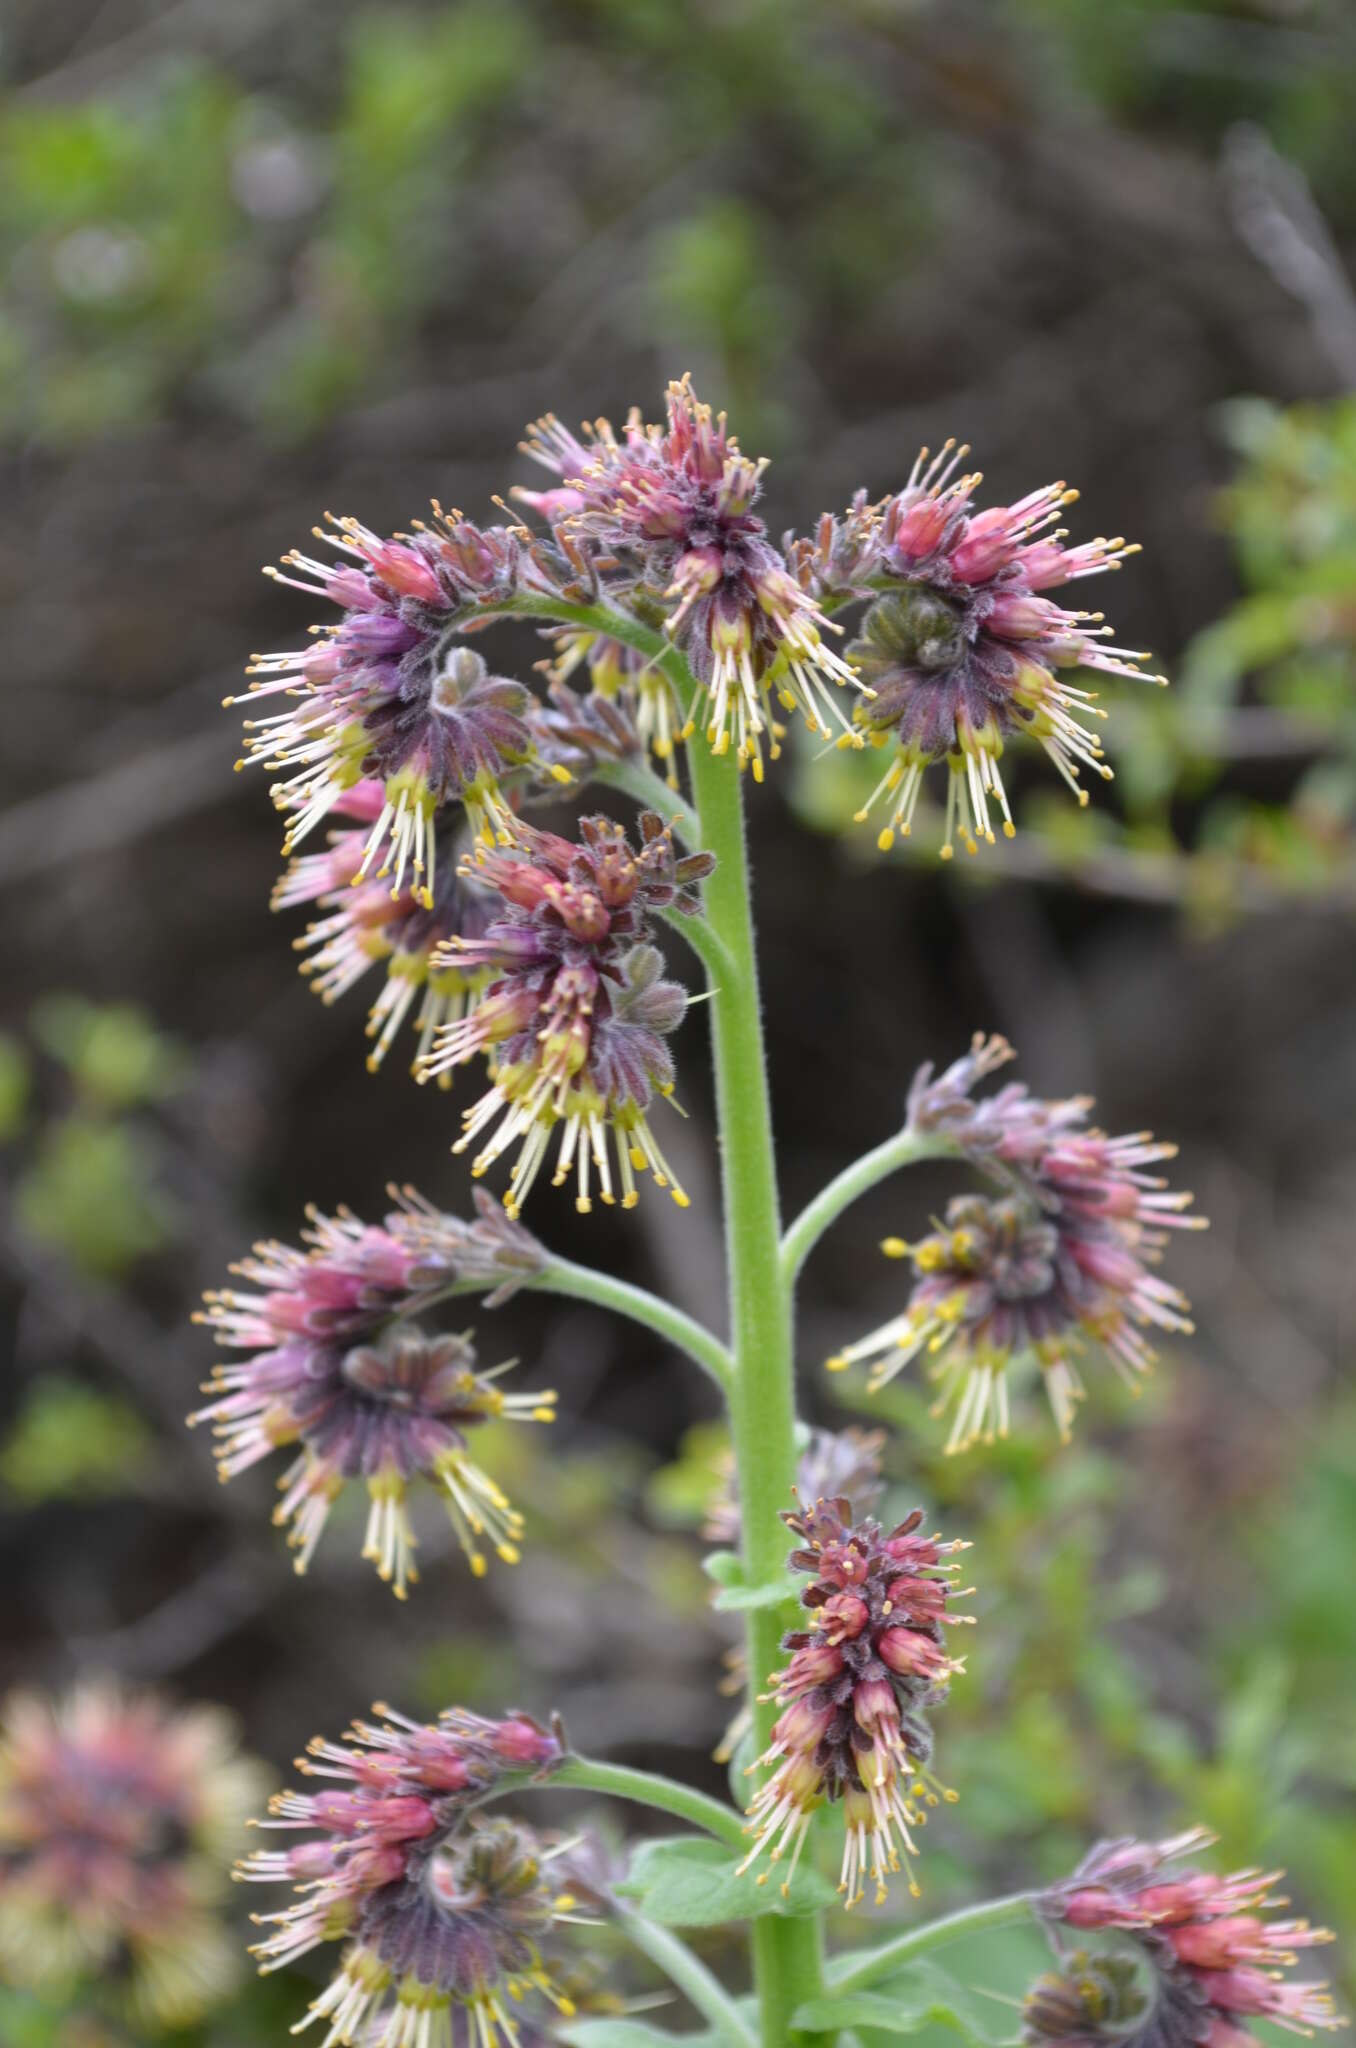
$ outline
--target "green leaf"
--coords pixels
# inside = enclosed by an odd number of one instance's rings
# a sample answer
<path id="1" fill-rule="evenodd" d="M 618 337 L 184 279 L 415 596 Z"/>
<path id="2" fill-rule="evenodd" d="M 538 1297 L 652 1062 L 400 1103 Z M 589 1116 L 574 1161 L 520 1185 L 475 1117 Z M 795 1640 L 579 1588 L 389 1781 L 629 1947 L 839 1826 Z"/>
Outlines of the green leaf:
<path id="1" fill-rule="evenodd" d="M 977 1996 L 935 1964 L 924 1961 L 873 1989 L 827 1996 L 802 2005 L 793 2016 L 793 2026 L 811 2032 L 830 2032 L 851 2027 L 867 2027 L 889 2035 L 913 2034 L 932 2024 L 946 2027 L 977 2048 L 988 2048 L 997 2038 L 992 2017 Z"/>
<path id="2" fill-rule="evenodd" d="M 786 1574 L 780 1580 L 757 1586 L 737 1586 L 724 1588 L 713 1598 L 712 1605 L 716 1611 L 727 1612 L 777 1607 L 797 1598 L 799 1590 L 797 1582 Z"/>
<path id="3" fill-rule="evenodd" d="M 742 1560 L 735 1552 L 723 1550 L 710 1553 L 703 1561 L 703 1570 L 721 1589 L 712 1601 L 713 1608 L 721 1612 L 743 1611 L 778 1606 L 799 1596 L 798 1582 L 790 1574 L 782 1574 L 775 1580 L 751 1586 L 745 1580 Z"/>
<path id="4" fill-rule="evenodd" d="M 721 1843 L 685 1836 L 646 1843 L 637 1854 L 627 1881 L 617 1888 L 622 1895 L 634 1899 L 645 1916 L 663 1925 L 694 1927 L 720 1925 L 775 1913 L 794 1916 L 810 1914 L 836 1902 L 837 1894 L 833 1884 L 803 1863 L 798 1870 L 788 1896 L 784 1896 L 775 1865 L 760 1885 L 757 1872 L 737 1875 L 739 1863 Z"/>
<path id="5" fill-rule="evenodd" d="M 702 1562 L 705 1573 L 720 1587 L 729 1587 L 743 1584 L 743 1564 L 737 1553 L 729 1550 L 716 1550 L 707 1554 Z"/>

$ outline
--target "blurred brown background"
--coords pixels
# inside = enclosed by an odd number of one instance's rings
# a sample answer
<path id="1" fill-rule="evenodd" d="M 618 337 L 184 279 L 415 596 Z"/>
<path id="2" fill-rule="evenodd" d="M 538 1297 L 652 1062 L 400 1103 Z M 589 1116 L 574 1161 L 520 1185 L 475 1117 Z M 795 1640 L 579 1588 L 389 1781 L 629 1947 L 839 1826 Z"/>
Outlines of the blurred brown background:
<path id="1" fill-rule="evenodd" d="M 477 517 L 527 469 L 514 444 L 534 414 L 656 413 L 666 378 L 685 369 L 772 464 L 765 506 L 775 532 L 903 479 L 919 442 L 968 438 L 995 503 L 1061 475 L 1082 488 L 1074 533 L 1130 533 L 1145 554 L 1087 597 L 1183 684 L 1169 699 L 1113 683 L 1109 745 L 1121 779 L 1078 817 L 1036 767 L 1021 775 L 1022 835 L 964 866 L 877 858 L 832 765 L 799 758 L 753 802 L 762 948 L 788 1211 L 894 1125 L 914 1066 L 1001 1029 L 1043 1093 L 1095 1092 L 1107 1126 L 1171 1134 L 1214 1230 L 1173 1259 L 1200 1326 L 1133 1414 L 1099 1372 L 1079 1450 L 1058 1457 L 1044 1416 L 1010 1448 L 948 1465 L 917 1393 L 899 1392 L 892 1476 L 973 1530 L 981 1628 L 941 1746 L 965 1803 L 932 1857 L 938 1896 L 1069 1859 L 1101 1828 L 1206 1818 L 1238 1861 L 1290 1859 L 1307 1909 L 1356 1920 L 1350 1556 L 1356 1537 L 1356 1404 L 1351 1401 L 1356 1085 L 1352 784 L 1356 622 L 1356 154 L 1356 15 L 1340 0 L 1170 4 L 577 0 L 393 8 L 311 0 L 13 0 L 0 39 L 0 220 L 10 275 L 0 323 L 0 585 L 7 613 L 0 877 L 5 928 L 0 1569 L 8 1593 L 0 1674 L 55 1682 L 93 1665 L 232 1703 L 273 1765 L 371 1699 L 560 1708 L 587 1746 L 716 1784 L 724 1623 L 707 1612 L 692 1525 L 715 1453 L 706 1387 L 632 1328 L 544 1299 L 478 1318 L 487 1347 L 532 1358 L 563 1397 L 551 1446 L 504 1444 L 533 1525 L 526 1564 L 474 1587 L 430 1522 L 423 1586 L 400 1612 L 337 1525 L 302 1583 L 267 1523 L 268 1476 L 216 1490 L 207 1443 L 179 1426 L 212 1355 L 188 1311 L 255 1234 L 296 1235 L 305 1201 L 378 1213 L 388 1178 L 464 1203 L 453 1103 L 414 1091 L 398 1057 L 364 1074 L 361 994 L 328 1011 L 306 993 L 268 898 L 281 836 L 258 773 L 233 776 L 238 716 L 218 709 L 251 649 L 293 645 L 310 614 L 257 575 L 330 507 L 389 531 L 438 496 Z M 580 1220 L 542 1188 L 529 1221 L 555 1244 L 719 1314 L 720 1268 L 702 1018 L 681 1034 L 687 1124 L 664 1131 L 696 1203 Z M 841 1421 L 817 1361 L 899 1305 L 878 1237 L 917 1229 L 953 1183 L 916 1176 L 861 1205 L 810 1267 L 802 1307 L 806 1411 Z M 539 658 L 532 634 L 502 633 L 502 665 Z"/>

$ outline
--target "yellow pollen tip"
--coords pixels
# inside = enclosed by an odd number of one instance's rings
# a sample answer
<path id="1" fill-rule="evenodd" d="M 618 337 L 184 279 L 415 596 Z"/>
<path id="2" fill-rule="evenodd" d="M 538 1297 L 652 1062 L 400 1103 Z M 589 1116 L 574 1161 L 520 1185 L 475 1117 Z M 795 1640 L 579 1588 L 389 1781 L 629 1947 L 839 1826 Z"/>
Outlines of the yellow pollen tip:
<path id="1" fill-rule="evenodd" d="M 886 827 L 881 830 L 877 838 L 877 844 L 880 852 L 889 852 L 893 846 L 895 839 L 895 833 L 892 827 Z"/>
<path id="2" fill-rule="evenodd" d="M 896 1259 L 907 1257 L 909 1250 L 909 1246 L 905 1240 L 897 1236 L 889 1236 L 880 1243 L 880 1250 L 887 1258 Z"/>
<path id="3" fill-rule="evenodd" d="M 850 1362 L 846 1356 L 841 1354 L 836 1354 L 825 1359 L 825 1369 L 831 1372 L 839 1372 L 847 1369 Z"/>

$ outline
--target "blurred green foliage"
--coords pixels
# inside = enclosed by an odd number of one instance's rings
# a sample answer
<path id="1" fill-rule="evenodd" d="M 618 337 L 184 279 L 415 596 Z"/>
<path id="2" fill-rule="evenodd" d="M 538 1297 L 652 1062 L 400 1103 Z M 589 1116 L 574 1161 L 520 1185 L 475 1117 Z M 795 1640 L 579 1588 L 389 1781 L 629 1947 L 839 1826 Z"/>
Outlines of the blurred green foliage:
<path id="1" fill-rule="evenodd" d="M 176 1225 L 175 1202 L 163 1182 L 154 1123 L 140 1114 L 180 1090 L 189 1074 L 187 1055 L 132 1005 L 96 1005 L 75 994 L 57 992 L 35 1003 L 30 1020 L 31 1042 L 55 1067 L 55 1102 L 30 1105 L 32 1057 L 18 1041 L 0 1041 L 0 1140 L 23 1138 L 22 1156 L 12 1179 L 12 1201 L 17 1220 L 36 1241 L 65 1255 L 77 1269 L 96 1278 L 113 1279 L 172 1240 Z"/>
<path id="2" fill-rule="evenodd" d="M 316 9 L 306 67 L 262 78 L 247 22 L 233 62 L 199 53 L 191 33 L 138 64 L 116 65 L 93 98 L 21 92 L 0 113 L 0 251 L 15 285 L 0 327 L 0 415 L 15 432 L 60 446 L 153 419 L 185 401 L 219 407 L 273 437 L 309 435 L 356 398 L 404 389 L 420 325 L 491 344 L 511 340 L 558 284 L 556 265 L 583 265 L 622 323 L 647 336 L 659 325 L 710 363 L 749 433 L 777 448 L 794 432 L 793 409 L 769 396 L 806 329 L 824 322 L 886 344 L 897 295 L 952 227 L 944 191 L 963 169 L 944 127 L 902 122 L 889 60 L 925 57 L 930 33 L 941 37 L 940 88 L 977 110 L 1001 111 L 1019 89 L 1035 122 L 1047 105 L 1212 144 L 1237 119 L 1262 120 L 1337 214 L 1356 212 L 1356 170 L 1345 144 L 1356 53 L 1343 42 L 1341 0 L 1272 10 L 1221 0 L 1186 11 L 1166 0 L 1002 0 L 989 11 L 992 37 L 947 52 L 942 0 L 897 7 L 874 0 L 744 0 L 691 12 L 656 0 L 463 0 L 453 6 Z M 607 277 L 606 251 L 636 206 L 671 186 L 623 292 Z"/>
<path id="3" fill-rule="evenodd" d="M 30 1390 L 11 1429 L 0 1443 L 0 1488 L 20 1504 L 30 1506 L 54 1499 L 89 1500 L 136 1491 L 149 1477 L 154 1437 L 138 1411 L 127 1401 L 59 1377 L 39 1380 Z"/>

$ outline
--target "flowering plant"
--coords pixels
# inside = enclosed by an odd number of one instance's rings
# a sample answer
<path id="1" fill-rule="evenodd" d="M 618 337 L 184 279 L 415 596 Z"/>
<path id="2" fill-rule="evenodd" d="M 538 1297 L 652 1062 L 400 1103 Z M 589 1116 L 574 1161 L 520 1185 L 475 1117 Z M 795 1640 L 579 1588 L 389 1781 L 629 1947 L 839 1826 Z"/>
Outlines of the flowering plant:
<path id="1" fill-rule="evenodd" d="M 264 1824 L 290 1837 L 242 1865 L 243 1877 L 295 1888 L 257 1945 L 266 1970 L 337 1943 L 338 1969 L 310 2007 L 328 2048 L 514 2048 L 559 2038 L 610 1999 L 570 1950 L 570 1923 L 605 1915 L 673 1978 L 720 2044 L 845 2042 L 928 1952 L 961 1933 L 1037 1917 L 1060 1951 L 1024 2009 L 1029 2040 L 1165 2039 L 1234 2048 L 1254 2016 L 1309 2030 L 1337 2023 L 1320 1986 L 1279 1982 L 1273 1968 L 1320 1937 L 1301 1922 L 1264 1922 L 1271 1877 L 1160 1871 L 1204 1838 L 1100 1847 L 1064 1886 L 984 1903 L 826 1961 L 829 1912 L 921 1893 L 920 1835 L 955 1797 L 933 1766 L 958 1657 L 960 1535 L 934 1533 L 922 1507 L 892 1525 L 874 1517 L 882 1434 L 802 1437 L 796 1420 L 793 1297 L 804 1260 L 855 1199 L 913 1161 L 946 1160 L 973 1177 L 924 1236 L 885 1243 L 913 1272 L 899 1315 L 829 1361 L 869 1365 L 872 1386 L 919 1366 L 936 1384 L 953 1452 L 1012 1427 L 1012 1390 L 1041 1382 L 1065 1440 L 1099 1359 L 1135 1388 L 1152 1364 L 1151 1333 L 1189 1331 L 1185 1297 L 1157 1271 L 1173 1231 L 1197 1225 L 1158 1171 L 1173 1147 L 1096 1128 L 1087 1097 L 1042 1101 L 1020 1083 L 986 1087 L 1012 1054 L 996 1037 L 913 1079 L 902 1125 L 781 1227 L 742 806 L 796 727 L 839 748 L 881 750 L 879 848 L 912 831 L 931 769 L 945 770 L 943 859 L 1014 831 L 1008 774 L 1031 740 L 1084 803 L 1083 774 L 1108 778 L 1098 701 L 1075 672 L 1138 678 L 1145 656 L 1108 644 L 1103 616 L 1059 603 L 1065 584 L 1116 570 L 1133 550 L 1117 537 L 1067 545 L 1063 483 L 982 510 L 964 446 L 922 455 L 901 487 L 776 543 L 760 514 L 764 472 L 684 380 L 669 387 L 665 421 L 569 430 L 548 415 L 523 444 L 551 481 L 516 493 L 532 523 L 482 526 L 445 509 L 389 539 L 346 517 L 316 530 L 336 559 L 290 555 L 279 578 L 336 606 L 304 651 L 255 656 L 246 754 L 270 769 L 292 859 L 276 899 L 324 913 L 299 942 L 327 1001 L 381 969 L 368 1029 L 380 1061 L 413 1011 L 416 1080 L 444 1085 L 483 1059 L 486 1085 L 448 1134 L 481 1186 L 470 1219 L 403 1190 L 382 1222 L 313 1214 L 301 1247 L 263 1244 L 238 1268 L 252 1291 L 211 1296 L 205 1320 L 235 1356 L 217 1370 L 208 1407 L 224 1479 L 286 1447 L 279 1520 L 304 1572 L 340 1495 L 366 1494 L 365 1554 L 402 1599 L 417 1581 L 410 1501 L 421 1481 L 442 1499 L 473 1572 L 516 1561 L 533 1531 L 473 1447 L 490 1417 L 552 1422 L 556 1401 L 526 1365 L 508 1392 L 491 1342 L 433 1321 L 453 1299 L 531 1289 L 597 1302 L 657 1332 L 714 1380 L 728 1409 L 733 1451 L 728 1497 L 713 1511 L 715 1604 L 743 1618 L 745 1708 L 729 1739 L 748 1787 L 747 1816 L 684 1785 L 582 1756 L 560 1725 L 449 1709 L 423 1725 L 382 1704 L 343 1741 L 316 1739 L 299 1768 L 322 1788 L 278 1795 Z M 677 1075 L 669 1046 L 692 1000 L 664 950 L 675 929 L 701 963 L 709 995 L 730 1298 L 727 1336 L 653 1295 L 548 1250 L 545 1177 L 577 1207 L 634 1206 L 647 1184 L 688 1205 L 661 1138 Z M 623 1796 L 680 1819 L 696 1834 L 645 1845 L 625 1877 L 522 1817 L 545 1782 Z M 747 1920 L 753 1988 L 732 1995 L 673 1929 Z M 544 695 L 490 666 L 495 626 L 535 619 L 555 649 Z M 588 2042 L 662 2042 L 649 2023 L 598 2019 Z M 572 833 L 549 830 L 540 813 L 588 793 Z M 609 791 L 641 807 L 626 824 L 594 806 Z M 1117 1945 L 1067 1953 L 1063 1929 Z"/>

